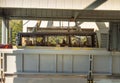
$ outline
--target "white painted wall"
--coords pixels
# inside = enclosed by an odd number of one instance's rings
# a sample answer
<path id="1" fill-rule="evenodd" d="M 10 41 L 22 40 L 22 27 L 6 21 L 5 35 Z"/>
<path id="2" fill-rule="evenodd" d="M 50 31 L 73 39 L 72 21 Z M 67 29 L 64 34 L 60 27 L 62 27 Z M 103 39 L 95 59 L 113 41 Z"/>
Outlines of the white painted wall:
<path id="1" fill-rule="evenodd" d="M 8 54 L 5 56 L 7 56 L 6 60 L 7 64 L 6 71 L 8 73 L 29 73 L 54 73 L 73 74 L 88 74 L 89 70 L 89 56 L 90 54 L 93 55 L 94 59 L 93 58 L 94 64 L 94 74 L 110 74 L 112 73 L 111 69 L 114 69 L 110 61 L 118 60 L 118 59 L 113 58 L 113 60 L 112 59 L 111 60 L 112 56 L 110 56 L 110 53 L 103 49 L 89 50 L 85 50 L 81 48 L 79 48 L 79 51 L 76 47 L 77 50 L 74 50 L 75 48 L 73 50 L 69 48 L 62 48 L 65 50 L 55 50 L 54 48 L 48 51 L 48 50 L 44 48 L 45 49 L 27 49 L 22 51 L 18 50 L 14 51 L 13 52 L 12 54 Z M 116 66 L 113 66 L 115 67 L 114 70 L 116 70 L 119 68 Z M 115 61 L 116 65 L 120 62 L 120 61 L 117 62 Z M 99 54 L 100 53 L 102 54 Z"/>
<path id="2" fill-rule="evenodd" d="M 120 52 L 108 52 L 107 50 L 103 49 L 87 49 L 89 50 L 78 48 L 80 49 L 66 48 L 62 48 L 58 50 L 54 48 L 48 49 L 49 48 L 44 49 L 46 48 L 42 49 L 4 49 L 0 49 L 0 53 L 5 53 L 7 52 L 9 54 L 6 54 L 7 58 L 6 57 L 7 62 L 6 64 L 7 68 L 6 73 L 10 73 L 14 74 L 19 73 L 20 75 L 20 72 L 30 76 L 30 75 L 34 74 L 34 77 L 24 77 L 26 76 L 20 77 L 6 77 L 6 83 L 46 83 L 87 83 L 86 80 L 87 79 L 82 79 L 79 77 L 77 76 L 82 75 L 79 73 L 84 72 L 82 73 L 86 72 L 86 76 L 88 74 L 89 64 L 89 54 L 93 54 L 93 62 L 94 68 L 93 66 L 94 71 L 94 74 L 99 74 L 97 75 L 104 74 L 120 74 Z M 57 66 L 59 72 L 56 73 L 56 68 Z M 49 73 L 54 73 L 51 75 L 54 77 L 50 77 Z M 59 74 L 57 74 L 58 73 L 64 74 L 59 77 Z M 41 72 L 38 73 L 38 69 L 40 69 Z M 24 58 L 20 57 L 24 54 Z M 76 73 L 72 75 L 72 71 L 73 69 L 73 73 Z M 24 73 L 22 70 L 20 69 L 24 69 Z M 62 69 L 64 72 L 61 73 Z M 38 75 L 42 77 L 37 77 Z M 72 76 L 69 76 L 70 73 Z M 24 59 L 24 61 L 21 60 Z M 45 73 L 47 74 L 43 74 L 44 73 Z M 53 74 L 57 73 L 54 75 Z M 57 64 L 56 62 L 57 60 Z M 40 68 L 38 68 L 39 66 Z M 41 76 L 43 75 L 43 77 Z M 41 57 L 38 57 L 39 56 Z M 59 57 L 56 57 L 57 56 Z M 25 68 L 22 68 L 23 67 Z"/>

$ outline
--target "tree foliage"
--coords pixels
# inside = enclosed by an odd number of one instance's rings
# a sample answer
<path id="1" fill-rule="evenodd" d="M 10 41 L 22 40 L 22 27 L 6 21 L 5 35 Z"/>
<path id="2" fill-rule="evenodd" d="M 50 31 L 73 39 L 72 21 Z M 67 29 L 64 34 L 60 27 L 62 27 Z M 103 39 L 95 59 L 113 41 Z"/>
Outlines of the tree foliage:
<path id="1" fill-rule="evenodd" d="M 14 46 L 16 42 L 16 38 L 15 40 L 16 37 L 16 35 L 18 32 L 22 32 L 22 26 L 23 28 L 22 24 L 22 20 L 10 20 L 9 24 L 9 28 L 13 29 L 12 30 L 12 43 Z"/>

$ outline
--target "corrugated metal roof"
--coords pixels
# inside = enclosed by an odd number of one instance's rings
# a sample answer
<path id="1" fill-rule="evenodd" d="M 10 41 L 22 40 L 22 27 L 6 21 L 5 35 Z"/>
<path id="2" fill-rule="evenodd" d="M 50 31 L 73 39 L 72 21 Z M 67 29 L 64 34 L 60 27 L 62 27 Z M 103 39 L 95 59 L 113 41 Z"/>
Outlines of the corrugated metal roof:
<path id="1" fill-rule="evenodd" d="M 84 9 L 91 10 L 120 10 L 120 0 L 0 0 L 0 7 L 4 7 L 17 8 L 40 8 L 55 9 L 71 9 L 86 10 Z"/>
<path id="2" fill-rule="evenodd" d="M 101 21 L 99 20 L 120 20 L 120 4 L 120 0 L 0 0 L 0 14 L 1 18 L 3 16 L 12 19 L 32 19 L 55 20 L 70 20 L 71 17 L 74 17 L 74 19 L 78 19 L 79 20 L 83 19 L 85 20 L 87 19 L 95 21 L 97 20 Z M 113 10 L 117 10 L 118 11 L 113 11 Z"/>

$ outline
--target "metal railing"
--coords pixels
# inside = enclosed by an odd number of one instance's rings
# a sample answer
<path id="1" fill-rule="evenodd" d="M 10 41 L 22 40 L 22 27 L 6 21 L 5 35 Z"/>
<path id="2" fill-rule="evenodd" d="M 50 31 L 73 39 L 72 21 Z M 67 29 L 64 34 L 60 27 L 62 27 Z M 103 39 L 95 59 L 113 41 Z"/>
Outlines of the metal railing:
<path id="1" fill-rule="evenodd" d="M 5 83 L 5 79 L 4 68 L 4 53 L 1 53 L 0 56 L 0 65 L 1 63 L 0 67 L 1 77 L 0 79 L 1 83 Z"/>

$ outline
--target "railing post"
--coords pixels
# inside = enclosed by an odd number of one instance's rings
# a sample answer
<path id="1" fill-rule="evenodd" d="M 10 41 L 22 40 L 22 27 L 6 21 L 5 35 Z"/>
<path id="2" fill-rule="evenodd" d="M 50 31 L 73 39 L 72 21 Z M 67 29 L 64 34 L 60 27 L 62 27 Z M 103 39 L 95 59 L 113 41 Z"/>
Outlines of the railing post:
<path id="1" fill-rule="evenodd" d="M 0 79 L 1 83 L 5 83 L 5 79 L 4 68 L 4 54 L 2 53 L 0 53 L 0 65 L 1 63 L 0 68 L 1 78 Z"/>
<path id="2" fill-rule="evenodd" d="M 93 70 L 93 55 L 89 55 L 89 73 L 87 77 L 87 83 L 93 83 L 94 82 L 93 77 L 93 72 L 92 74 Z"/>

